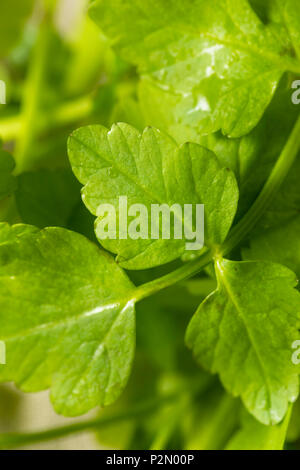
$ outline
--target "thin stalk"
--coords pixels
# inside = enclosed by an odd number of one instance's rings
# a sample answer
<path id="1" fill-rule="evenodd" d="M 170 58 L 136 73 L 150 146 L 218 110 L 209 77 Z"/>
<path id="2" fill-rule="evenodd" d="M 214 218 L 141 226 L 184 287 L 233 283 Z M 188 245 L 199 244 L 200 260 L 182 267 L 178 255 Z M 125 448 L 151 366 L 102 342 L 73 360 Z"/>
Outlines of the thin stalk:
<path id="1" fill-rule="evenodd" d="M 199 426 L 199 430 L 195 432 L 195 434 L 186 444 L 185 450 L 192 450 L 196 448 L 202 450 L 221 450 L 237 428 L 239 422 L 240 402 L 224 392 L 215 406 L 214 409 L 209 409 L 209 414 L 206 414 L 206 426 L 204 427 Z"/>
<path id="2" fill-rule="evenodd" d="M 102 428 L 106 426 L 125 421 L 138 418 L 143 417 L 177 398 L 177 394 L 170 395 L 146 402 L 136 406 L 130 410 L 119 413 L 109 416 L 96 418 L 80 422 L 65 426 L 52 428 L 44 431 L 29 433 L 9 433 L 0 435 L 0 449 L 9 449 L 60 438 L 68 435 Z"/>
<path id="3" fill-rule="evenodd" d="M 231 231 L 220 252 L 224 255 L 233 250 L 252 230 L 263 215 L 266 209 L 270 206 L 294 162 L 300 149 L 300 115 L 287 142 L 269 177 L 260 194 L 246 215 L 241 220 Z"/>

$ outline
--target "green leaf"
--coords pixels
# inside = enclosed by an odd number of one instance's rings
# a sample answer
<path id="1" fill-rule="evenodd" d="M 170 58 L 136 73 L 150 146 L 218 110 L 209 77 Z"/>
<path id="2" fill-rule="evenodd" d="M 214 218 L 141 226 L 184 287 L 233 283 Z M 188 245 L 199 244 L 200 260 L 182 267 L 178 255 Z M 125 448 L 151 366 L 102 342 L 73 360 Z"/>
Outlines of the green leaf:
<path id="1" fill-rule="evenodd" d="M 280 84 L 270 104 L 258 126 L 249 134 L 238 139 L 227 138 L 220 131 L 212 134 L 201 136 L 190 126 L 179 125 L 175 123 L 173 112 L 176 102 L 166 93 L 153 85 L 148 81 L 144 81 L 140 84 L 139 91 L 144 113 L 147 117 L 146 122 L 168 133 L 180 144 L 189 141 L 196 142 L 214 152 L 222 165 L 226 166 L 234 172 L 238 182 L 240 195 L 237 219 L 245 214 L 254 202 L 270 173 L 287 140 L 298 117 L 299 109 L 291 101 L 291 77 L 286 75 Z"/>
<path id="2" fill-rule="evenodd" d="M 197 129 L 193 126 L 187 124 L 179 123 L 176 116 L 176 110 L 180 101 L 180 96 L 175 96 L 165 90 L 160 88 L 156 84 L 149 80 L 143 79 L 138 83 L 138 94 L 140 106 L 144 119 L 146 125 L 153 126 L 168 133 L 178 144 L 182 144 L 186 142 L 191 142 L 200 143 L 200 135 Z"/>
<path id="3" fill-rule="evenodd" d="M 297 284 L 295 275 L 285 267 L 276 264 L 264 262 L 236 262 L 220 259 L 216 264 L 218 287 L 199 307 L 188 328 L 186 338 L 187 345 L 191 348 L 198 362 L 214 373 L 219 373 L 224 386 L 235 396 L 241 396 L 246 408 L 260 421 L 265 424 L 275 424 L 281 421 L 287 411 L 288 403 L 296 400 L 298 393 L 298 369 L 292 362 L 292 342 L 299 337 L 298 333 L 300 310 L 300 295 L 294 288 Z"/>
<path id="4" fill-rule="evenodd" d="M 51 399 L 56 411 L 67 416 L 79 415 L 98 405 L 108 405 L 118 397 L 127 382 L 133 358 L 135 341 L 135 324 L 134 305 L 131 297 L 133 285 L 112 258 L 82 236 L 61 228 L 49 228 L 24 236 L 12 237 L 12 241 L 0 245 L 0 308 L 1 340 L 5 341 L 7 350 L 7 364 L 0 367 L 0 381 L 14 381 L 21 390 L 28 392 L 43 390 L 51 387 Z M 12 235 L 18 229 L 11 227 Z"/>
<path id="5" fill-rule="evenodd" d="M 58 226 L 67 227 L 69 221 L 74 209 L 79 201 L 79 185 L 70 171 L 66 170 L 60 170 L 52 171 L 43 170 L 35 172 L 24 173 L 18 176 L 18 188 L 16 192 L 16 201 L 18 210 L 23 222 L 27 224 L 31 224 L 42 228 L 48 226 Z"/>
<path id="6" fill-rule="evenodd" d="M 286 76 L 281 82 L 279 87 L 271 103 L 257 127 L 249 134 L 239 139 L 230 139 L 222 135 L 220 132 L 200 137 L 199 143 L 210 149 L 215 153 L 222 164 L 227 166 L 235 173 L 239 186 L 240 195 L 238 212 L 237 217 L 239 218 L 246 213 L 254 202 L 268 177 L 274 165 L 282 151 L 299 115 L 299 109 L 291 102 L 291 80 Z M 296 194 L 296 177 L 295 175 L 291 191 Z M 292 181 L 285 185 L 285 197 L 289 191 L 287 188 Z M 295 164 L 292 173 L 300 173 Z M 274 209 L 278 204 L 272 203 L 272 211 L 277 213 Z"/>
<path id="7" fill-rule="evenodd" d="M 221 166 L 213 153 L 196 144 L 186 144 L 180 147 L 168 136 L 153 128 L 148 128 L 141 134 L 133 127 L 121 123 L 113 126 L 110 131 L 101 126 L 90 126 L 77 130 L 71 135 L 68 146 L 70 159 L 73 170 L 79 181 L 85 185 L 82 192 L 84 203 L 93 214 L 99 216 L 100 205 L 108 203 L 114 206 L 117 218 L 117 230 L 110 233 L 118 239 L 104 239 L 99 234 L 98 229 L 103 217 L 98 217 L 95 230 L 101 244 L 110 251 L 118 254 L 118 263 L 128 269 L 143 269 L 166 263 L 180 257 L 186 250 L 186 238 L 174 239 L 174 229 L 170 234 L 171 239 L 151 239 L 151 228 L 150 217 L 152 204 L 166 204 L 170 207 L 174 204 L 180 204 L 182 209 L 185 204 L 204 204 L 205 216 L 205 241 L 206 245 L 222 243 L 230 228 L 236 211 L 238 196 L 238 189 L 233 173 L 229 170 Z M 121 226 L 127 239 L 119 239 L 119 227 L 120 223 L 119 196 L 127 196 L 128 208 L 135 203 L 143 204 L 148 210 L 146 239 L 133 240 L 128 232 Z M 177 212 L 175 216 L 183 225 L 182 215 Z"/>
<path id="8" fill-rule="evenodd" d="M 286 40 L 286 48 L 288 45 L 292 45 L 296 56 L 300 61 L 300 13 L 299 2 L 296 0 L 277 0 L 274 2 L 269 2 L 268 8 L 269 16 L 269 20 L 274 20 L 274 26 L 277 30 L 276 32 L 280 31 L 281 35 L 280 39 L 283 41 Z"/>
<path id="9" fill-rule="evenodd" d="M 291 412 L 290 408 L 284 420 L 279 424 L 271 426 L 266 426 L 260 423 L 250 415 L 245 413 L 243 417 L 241 430 L 237 431 L 227 445 L 226 450 L 283 450 Z"/>
<path id="10" fill-rule="evenodd" d="M 10 0 L 9 2 L 5 1 L 1 1 L 0 8 L 0 57 L 2 57 L 8 53 L 11 48 L 15 45 L 18 40 L 26 19 L 28 18 L 33 9 L 34 4 L 34 0 L 22 0 L 21 2 L 18 0 Z"/>
<path id="11" fill-rule="evenodd" d="M 149 80 L 169 95 L 173 95 L 176 102 L 175 117 L 177 124 L 192 126 L 201 133 L 210 133 L 221 129 L 224 133 L 233 137 L 239 137 L 248 133 L 256 126 L 270 102 L 282 75 L 288 71 L 298 74 L 300 70 L 300 57 L 295 57 L 299 49 L 299 38 L 298 25 L 300 21 L 300 3 L 288 0 L 278 3 L 272 12 L 266 11 L 269 21 L 265 25 L 246 0 L 188 0 L 183 3 L 178 0 L 159 0 L 154 3 L 149 0 L 116 0 L 109 2 L 102 0 L 94 0 L 91 9 L 91 16 L 102 29 L 125 60 L 137 65 L 143 80 Z"/>
<path id="12" fill-rule="evenodd" d="M 15 163 L 13 159 L 10 154 L 0 149 L 0 200 L 13 193 L 16 188 L 16 180 L 12 173 L 15 167 Z M 1 146 L 1 141 L 0 144 Z"/>
<path id="13" fill-rule="evenodd" d="M 0 245 L 7 243 L 11 243 L 16 241 L 21 237 L 37 233 L 38 229 L 35 227 L 29 225 L 19 224 L 18 224 L 11 226 L 7 223 L 3 222 L 4 223 L 0 223 Z"/>

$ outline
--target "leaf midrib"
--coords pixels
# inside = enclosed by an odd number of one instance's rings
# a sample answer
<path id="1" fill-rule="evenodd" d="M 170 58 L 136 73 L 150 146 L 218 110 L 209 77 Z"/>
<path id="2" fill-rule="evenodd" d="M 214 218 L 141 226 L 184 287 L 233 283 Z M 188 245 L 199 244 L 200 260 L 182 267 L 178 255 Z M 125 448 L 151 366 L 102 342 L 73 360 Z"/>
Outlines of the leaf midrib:
<path id="1" fill-rule="evenodd" d="M 222 280 L 222 282 L 227 292 L 228 296 L 236 310 L 242 320 L 248 336 L 250 342 L 252 346 L 259 363 L 268 391 L 268 409 L 271 410 L 271 401 L 272 391 L 270 383 L 268 377 L 268 375 L 265 369 L 262 358 L 260 357 L 259 348 L 258 348 L 250 330 L 247 324 L 247 322 L 242 310 L 239 305 L 235 298 L 234 294 L 231 289 L 229 282 L 227 282 L 226 276 L 219 260 L 216 263 L 216 268 Z"/>

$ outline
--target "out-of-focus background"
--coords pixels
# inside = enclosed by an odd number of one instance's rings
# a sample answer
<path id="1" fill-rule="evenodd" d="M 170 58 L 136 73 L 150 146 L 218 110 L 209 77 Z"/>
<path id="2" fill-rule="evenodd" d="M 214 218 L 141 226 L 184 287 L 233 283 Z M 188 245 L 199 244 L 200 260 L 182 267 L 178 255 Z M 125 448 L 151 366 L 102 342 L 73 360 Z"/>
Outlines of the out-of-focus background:
<path id="1" fill-rule="evenodd" d="M 90 413 L 83 418 L 71 419 L 67 419 L 57 415 L 53 410 L 49 398 L 49 392 L 44 392 L 33 394 L 25 394 L 20 392 L 11 384 L 0 385 L 0 433 L 7 432 L 19 432 L 38 431 L 52 427 L 66 425 L 66 421 L 72 423 L 95 416 L 96 412 Z M 100 445 L 97 441 L 95 433 L 89 432 L 84 432 L 79 434 L 69 436 L 47 442 L 33 444 L 19 447 L 22 449 L 59 449 L 63 450 L 67 449 L 80 449 L 84 450 L 93 449 L 99 449 Z"/>

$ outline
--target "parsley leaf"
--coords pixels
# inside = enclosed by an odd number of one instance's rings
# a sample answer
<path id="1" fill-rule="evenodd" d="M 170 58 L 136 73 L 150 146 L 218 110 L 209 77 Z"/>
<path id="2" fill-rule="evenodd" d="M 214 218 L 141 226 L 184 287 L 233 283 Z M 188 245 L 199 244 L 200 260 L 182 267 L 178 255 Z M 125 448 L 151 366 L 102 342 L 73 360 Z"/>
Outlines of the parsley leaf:
<path id="1" fill-rule="evenodd" d="M 294 340 L 298 338 L 298 332 L 300 313 L 300 295 L 294 288 L 296 284 L 296 277 L 291 271 L 281 265 L 265 262 L 237 262 L 221 260 L 216 263 L 216 272 L 218 280 L 218 289 L 200 305 L 187 330 L 186 340 L 189 347 L 193 349 L 194 355 L 201 365 L 215 373 L 219 373 L 224 386 L 235 396 L 241 396 L 246 408 L 260 421 L 265 424 L 276 424 L 283 418 L 287 411 L 289 401 L 295 401 L 298 394 L 298 368 L 291 361 L 291 346 Z"/>
<path id="2" fill-rule="evenodd" d="M 135 340 L 135 321 L 134 306 L 130 296 L 133 286 L 114 260 L 82 236 L 61 228 L 50 228 L 39 231 L 30 229 L 22 235 L 18 226 L 10 228 L 11 238 L 9 242 L 9 228 L 5 226 L 6 243 L 0 244 L 0 310 L 1 340 L 6 342 L 8 367 L 1 367 L 0 381 L 14 381 L 22 391 L 31 392 L 51 388 L 51 399 L 57 412 L 68 416 L 81 414 L 98 405 L 107 405 L 116 399 L 126 384 L 133 359 Z"/>
<path id="3" fill-rule="evenodd" d="M 251 133 L 239 139 L 230 139 L 219 132 L 199 137 L 199 143 L 210 149 L 215 153 L 222 164 L 227 166 L 234 172 L 238 182 L 240 194 L 237 218 L 241 217 L 251 207 L 266 181 L 292 130 L 298 117 L 299 111 L 291 100 L 290 80 L 286 76 L 282 81 L 271 103 L 259 124 Z M 283 199 L 287 196 L 290 201 L 291 197 L 286 195 L 291 192 L 295 195 L 299 189 L 296 183 L 297 176 L 292 180 L 286 181 Z M 276 201 L 282 193 L 281 190 L 272 206 L 272 211 L 279 215 L 280 210 Z M 295 164 L 291 174 L 298 175 L 298 169 Z"/>
<path id="4" fill-rule="evenodd" d="M 144 204 L 151 215 L 151 204 L 181 204 L 204 204 L 205 216 L 206 244 L 220 244 L 225 238 L 230 228 L 237 208 L 238 190 L 235 178 L 231 171 L 222 167 L 213 153 L 196 144 L 187 144 L 179 148 L 169 136 L 153 128 L 146 128 L 142 135 L 133 127 L 121 123 L 113 126 L 110 131 L 101 126 L 91 126 L 79 129 L 72 134 L 69 141 L 69 155 L 72 167 L 77 177 L 85 186 L 82 193 L 84 202 L 93 215 L 99 215 L 99 204 L 109 203 L 114 205 L 119 223 L 119 195 L 127 196 L 128 207 L 136 202 Z M 121 266 L 130 269 L 142 269 L 169 262 L 181 256 L 185 251 L 186 239 L 175 239 L 171 230 L 171 239 L 151 239 L 151 232 L 147 238 L 134 240 L 128 236 L 126 240 L 98 239 L 107 250 L 118 254 L 118 260 Z M 98 235 L 98 225 L 102 220 L 103 214 L 96 221 L 96 235 Z M 182 224 L 182 214 L 178 215 Z M 146 229 L 151 229 L 149 222 Z"/>
<path id="5" fill-rule="evenodd" d="M 233 137 L 239 137 L 251 131 L 259 121 L 272 98 L 282 75 L 288 71 L 300 73 L 300 58 L 295 57 L 299 46 L 299 37 L 296 29 L 300 19 L 300 7 L 298 2 L 285 1 L 283 7 L 277 7 L 282 14 L 279 23 L 264 24 L 246 0 L 189 0 L 183 3 L 178 0 L 149 2 L 137 0 L 115 0 L 108 3 L 103 0 L 94 0 L 91 9 L 91 16 L 111 40 L 124 59 L 138 66 L 143 79 L 149 80 L 170 95 L 174 95 L 176 103 L 175 118 L 178 124 L 192 126 L 201 133 L 209 133 L 221 129 L 224 133 Z"/>

